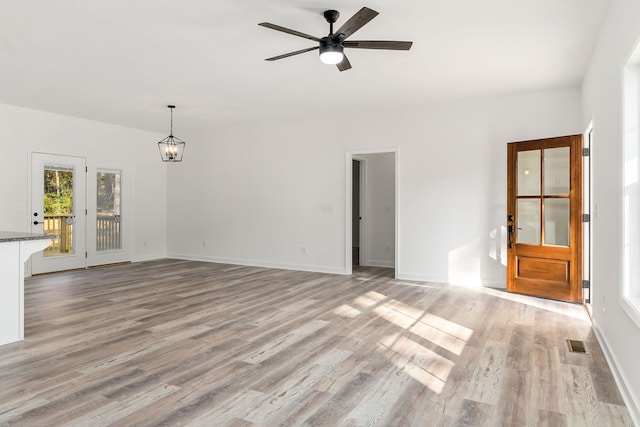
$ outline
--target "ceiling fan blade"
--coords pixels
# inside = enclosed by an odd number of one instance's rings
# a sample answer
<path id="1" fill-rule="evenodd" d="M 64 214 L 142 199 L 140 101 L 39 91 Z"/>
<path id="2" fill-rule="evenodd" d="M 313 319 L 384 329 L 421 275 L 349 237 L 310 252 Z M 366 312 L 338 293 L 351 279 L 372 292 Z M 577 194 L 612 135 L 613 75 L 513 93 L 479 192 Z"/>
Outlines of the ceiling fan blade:
<path id="1" fill-rule="evenodd" d="M 413 42 L 409 41 L 344 41 L 343 45 L 346 48 L 376 49 L 397 50 L 409 50 L 411 47 Z"/>
<path id="2" fill-rule="evenodd" d="M 314 50 L 319 49 L 319 45 L 314 47 L 308 48 L 288 53 L 269 58 L 265 59 L 267 61 L 273 61 L 285 58 L 296 55 Z"/>
<path id="3" fill-rule="evenodd" d="M 277 25 L 265 22 L 257 24 L 258 25 L 278 31 L 304 38 L 318 42 L 321 40 L 317 37 L 304 33 Z"/>
<path id="4" fill-rule="evenodd" d="M 340 63 L 336 64 L 340 72 L 345 71 L 351 69 L 352 67 L 347 57 L 343 53 L 343 59 Z"/>
<path id="5" fill-rule="evenodd" d="M 357 31 L 379 14 L 379 13 L 373 10 L 366 7 L 363 8 L 355 14 L 340 27 L 334 34 L 344 34 L 345 39 Z"/>

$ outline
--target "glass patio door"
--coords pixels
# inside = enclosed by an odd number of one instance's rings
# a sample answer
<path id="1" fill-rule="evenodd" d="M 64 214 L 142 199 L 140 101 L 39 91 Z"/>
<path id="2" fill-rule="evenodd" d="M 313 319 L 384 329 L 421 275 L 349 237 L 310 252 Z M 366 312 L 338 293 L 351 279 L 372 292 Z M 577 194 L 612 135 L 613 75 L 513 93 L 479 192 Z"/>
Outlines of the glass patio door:
<path id="1" fill-rule="evenodd" d="M 88 182 L 87 199 L 88 208 L 87 225 L 87 266 L 93 266 L 132 261 L 132 254 L 133 242 L 132 238 L 133 210 L 133 197 L 131 181 L 133 165 L 124 161 L 111 161 L 102 159 L 94 163 L 89 157 L 87 178 Z"/>
<path id="2" fill-rule="evenodd" d="M 86 231 L 86 159 L 81 157 L 66 156 L 32 152 L 31 209 L 30 223 L 32 232 L 57 236 L 48 247 L 32 256 L 32 274 L 38 274 L 86 267 L 85 235 Z"/>

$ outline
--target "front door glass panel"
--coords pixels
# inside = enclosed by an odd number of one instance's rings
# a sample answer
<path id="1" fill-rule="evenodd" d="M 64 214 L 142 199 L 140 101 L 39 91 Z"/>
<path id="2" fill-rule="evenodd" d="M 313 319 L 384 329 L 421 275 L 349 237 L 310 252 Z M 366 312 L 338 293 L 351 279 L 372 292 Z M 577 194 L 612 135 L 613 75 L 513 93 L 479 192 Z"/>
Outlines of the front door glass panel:
<path id="1" fill-rule="evenodd" d="M 545 203 L 544 216 L 545 216 L 544 239 L 545 245 L 569 246 L 570 238 L 570 200 L 567 198 L 546 198 Z"/>
<path id="2" fill-rule="evenodd" d="M 541 171 L 541 150 L 531 150 L 518 152 L 517 165 L 517 196 L 540 196 Z"/>
<path id="3" fill-rule="evenodd" d="M 570 147 L 558 147 L 523 151 L 517 152 L 517 243 L 534 245 L 569 246 L 570 238 Z"/>
<path id="4" fill-rule="evenodd" d="M 544 150 L 544 193 L 546 196 L 553 195 L 568 195 L 570 191 L 570 147 L 559 147 Z"/>
<path id="5" fill-rule="evenodd" d="M 541 217 L 540 200 L 536 198 L 532 199 L 519 199 L 517 202 L 517 211 L 518 215 L 517 220 L 518 227 L 517 238 L 517 242 L 527 244 L 540 245 L 541 227 Z"/>

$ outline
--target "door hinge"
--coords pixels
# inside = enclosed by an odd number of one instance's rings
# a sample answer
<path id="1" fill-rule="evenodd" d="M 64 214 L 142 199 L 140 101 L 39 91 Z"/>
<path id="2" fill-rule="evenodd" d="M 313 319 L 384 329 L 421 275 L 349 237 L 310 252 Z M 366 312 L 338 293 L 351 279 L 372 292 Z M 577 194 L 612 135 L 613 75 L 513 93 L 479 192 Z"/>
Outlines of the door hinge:
<path id="1" fill-rule="evenodd" d="M 88 168 L 89 167 L 85 166 L 85 172 L 88 173 Z"/>
<path id="2" fill-rule="evenodd" d="M 582 214 L 582 221 L 583 223 L 587 223 L 590 222 L 590 214 Z"/>
<path id="3" fill-rule="evenodd" d="M 582 280 L 582 288 L 585 289 L 590 289 L 590 281 L 588 280 Z"/>
<path id="4" fill-rule="evenodd" d="M 85 252 L 85 258 L 88 258 L 88 254 L 89 253 Z"/>
<path id="5" fill-rule="evenodd" d="M 85 209 L 85 215 L 88 215 L 88 209 Z"/>
<path id="6" fill-rule="evenodd" d="M 590 155 L 590 148 L 586 147 L 582 148 L 582 156 L 584 156 L 585 157 Z"/>

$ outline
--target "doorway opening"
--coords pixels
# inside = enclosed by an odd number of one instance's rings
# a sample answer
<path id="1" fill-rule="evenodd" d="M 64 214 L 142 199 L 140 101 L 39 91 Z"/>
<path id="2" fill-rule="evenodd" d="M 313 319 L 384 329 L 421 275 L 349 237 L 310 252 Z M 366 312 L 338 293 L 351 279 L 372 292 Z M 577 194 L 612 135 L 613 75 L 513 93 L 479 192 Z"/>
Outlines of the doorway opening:
<path id="1" fill-rule="evenodd" d="M 391 269 L 395 270 L 392 274 L 397 278 L 397 201 L 398 197 L 397 184 L 397 150 L 368 150 L 355 152 L 347 152 L 347 185 L 345 249 L 345 274 L 353 274 L 354 270 L 374 269 L 379 268 L 389 270 L 384 274 L 391 274 Z"/>

